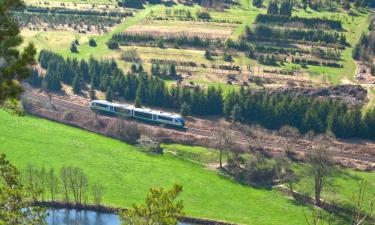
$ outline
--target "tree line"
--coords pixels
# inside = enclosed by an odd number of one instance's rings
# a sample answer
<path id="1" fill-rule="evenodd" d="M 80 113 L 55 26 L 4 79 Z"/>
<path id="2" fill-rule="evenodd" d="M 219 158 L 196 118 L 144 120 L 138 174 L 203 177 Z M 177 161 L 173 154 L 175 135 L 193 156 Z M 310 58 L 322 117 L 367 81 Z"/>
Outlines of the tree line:
<path id="1" fill-rule="evenodd" d="M 295 16 L 291 17 L 282 15 L 268 14 L 258 14 L 255 20 L 255 23 L 258 23 L 281 26 L 287 27 L 296 26 L 301 27 L 301 23 L 302 24 L 304 28 L 312 29 L 327 28 L 329 29 L 341 31 L 343 29 L 341 21 L 329 19 L 327 18 L 307 18 Z"/>
<path id="2" fill-rule="evenodd" d="M 138 34 L 121 33 L 112 35 L 111 41 L 117 42 L 120 45 L 128 45 L 132 43 L 137 43 L 137 44 L 141 43 L 153 45 L 160 47 L 164 47 L 166 45 L 172 45 L 178 48 L 183 46 L 204 48 L 215 45 L 216 45 L 222 42 L 219 40 L 211 40 L 207 38 L 202 38 L 197 36 L 191 37 L 184 36 L 168 37 L 158 37 L 151 34 L 147 35 L 148 34 Z"/>
<path id="3" fill-rule="evenodd" d="M 47 169 L 44 167 L 39 168 L 33 165 L 27 165 L 21 172 L 21 182 L 27 187 L 34 192 L 40 192 L 40 200 L 45 201 L 57 201 L 61 200 L 65 202 L 72 202 L 78 205 L 86 205 L 90 200 L 97 205 L 101 205 L 105 190 L 104 185 L 97 183 L 90 184 L 87 176 L 80 167 L 76 167 L 66 166 L 62 167 L 60 171 L 56 172 L 53 168 Z"/>
<path id="4" fill-rule="evenodd" d="M 257 123 L 271 129 L 277 129 L 285 125 L 291 125 L 303 132 L 313 131 L 317 133 L 324 133 L 331 130 L 337 137 L 346 138 L 364 138 L 375 139 L 373 131 L 375 127 L 375 108 L 362 116 L 360 105 L 351 107 L 342 102 L 329 99 L 323 99 L 301 96 L 295 96 L 291 93 L 279 93 L 269 94 L 264 92 L 254 93 L 243 88 L 239 91 L 230 92 L 225 98 L 220 88 L 210 87 L 206 89 L 199 87 L 192 88 L 181 86 L 168 87 L 163 80 L 155 76 L 149 75 L 144 71 L 142 66 L 133 65 L 130 72 L 125 76 L 113 60 L 98 61 L 92 58 L 87 62 L 83 60 L 79 61 L 75 59 L 65 59 L 54 53 L 42 51 L 39 59 L 42 67 L 47 69 L 47 73 L 42 83 L 51 76 L 56 77 L 57 83 L 63 82 L 74 86 L 73 81 L 79 78 L 80 88 L 86 88 L 90 83 L 90 89 L 106 92 L 108 100 L 123 99 L 134 101 L 139 105 L 159 106 L 176 109 L 180 109 L 181 113 L 185 115 L 193 114 L 198 115 L 224 115 L 227 119 L 249 123 Z"/>
<path id="5" fill-rule="evenodd" d="M 107 10 L 100 11 L 98 10 L 81 10 L 65 8 L 58 8 L 60 7 L 55 8 L 51 8 L 32 6 L 28 6 L 26 9 L 22 10 L 16 10 L 20 12 L 41 13 L 59 14 L 82 15 L 102 16 L 119 17 L 128 17 L 133 15 L 133 13 L 131 12 L 111 11 Z"/>
<path id="6" fill-rule="evenodd" d="M 292 16 L 293 4 L 292 0 L 282 0 L 279 7 L 279 3 L 275 0 L 271 0 L 269 3 L 267 10 L 267 14 L 270 15 L 276 15 L 290 17 Z"/>
<path id="7" fill-rule="evenodd" d="M 375 139 L 374 131 L 375 127 L 375 109 L 371 110 L 364 115 L 362 114 L 360 106 L 354 106 L 350 107 L 346 104 L 342 102 L 329 99 L 322 99 L 304 96 L 296 96 L 291 93 L 275 93 L 271 94 L 263 92 L 254 92 L 241 88 L 240 92 L 230 92 L 225 98 L 223 111 L 226 118 L 235 121 L 259 124 L 270 129 L 278 129 L 285 125 L 289 125 L 297 128 L 300 132 L 305 133 L 311 131 L 318 133 L 324 133 L 331 131 L 336 137 L 345 138 L 362 138 Z"/>
<path id="8" fill-rule="evenodd" d="M 154 76 L 150 76 L 144 71 L 142 66 L 133 65 L 130 72 L 125 75 L 118 67 L 114 60 L 109 60 L 99 61 L 91 57 L 88 61 L 73 59 L 65 59 L 59 55 L 48 51 L 40 51 L 39 60 L 41 67 L 47 70 L 46 74 L 43 79 L 39 76 L 35 70 L 29 81 L 32 84 L 37 84 L 50 91 L 61 91 L 61 82 L 65 83 L 72 86 L 74 92 L 78 94 L 83 90 L 89 88 L 91 94 L 97 90 L 107 93 L 107 100 L 122 99 L 134 101 L 139 105 L 143 105 L 160 106 L 170 108 L 179 109 L 185 114 L 209 115 L 222 114 L 223 97 L 220 88 L 212 87 L 206 89 L 199 87 L 192 88 L 176 86 L 168 87 L 163 80 L 159 78 L 161 71 L 154 68 Z M 174 76 L 177 73 L 174 66 L 170 65 L 166 74 Z"/>
<path id="9" fill-rule="evenodd" d="M 56 15 L 48 14 L 33 13 L 17 12 L 13 12 L 13 16 L 18 22 L 22 27 L 26 27 L 30 24 L 41 24 L 45 23 L 51 26 L 57 26 L 63 24 L 67 24 L 70 26 L 78 26 L 83 23 L 88 26 L 93 26 L 103 28 L 107 26 L 111 27 L 122 22 L 124 20 L 120 17 L 105 16 L 85 15 L 85 16 L 73 14 L 54 14 Z"/>
<path id="10" fill-rule="evenodd" d="M 260 25 L 255 25 L 253 29 L 247 28 L 245 34 L 244 38 L 249 41 L 260 40 L 299 40 L 313 42 L 321 42 L 327 44 L 339 44 L 345 46 L 347 43 L 345 34 L 340 34 L 336 32 L 329 32 L 321 30 L 314 30 L 292 29 L 286 28 L 282 29 L 278 28 L 274 28 L 270 26 L 262 24 L 258 24 Z"/>
<path id="11" fill-rule="evenodd" d="M 372 75 L 375 75 L 375 63 L 373 62 L 373 58 L 375 54 L 375 31 L 372 31 L 368 34 L 363 34 L 360 39 L 358 43 L 355 46 L 352 51 L 352 55 L 353 59 L 362 61 L 363 62 L 367 64 L 371 67 L 371 71 Z"/>

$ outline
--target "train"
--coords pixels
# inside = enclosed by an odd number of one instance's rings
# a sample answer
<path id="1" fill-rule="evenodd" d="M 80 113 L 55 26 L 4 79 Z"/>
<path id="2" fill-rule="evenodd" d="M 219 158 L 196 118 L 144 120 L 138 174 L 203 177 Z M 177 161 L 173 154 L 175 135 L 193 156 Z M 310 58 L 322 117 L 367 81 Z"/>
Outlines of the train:
<path id="1" fill-rule="evenodd" d="M 181 115 L 175 114 L 159 111 L 153 110 L 146 108 L 138 108 L 133 105 L 121 104 L 111 102 L 104 100 L 95 100 L 90 102 L 90 107 L 93 111 L 97 111 L 117 115 L 123 117 L 136 119 L 159 124 L 163 124 L 170 125 L 175 127 L 184 128 L 185 124 L 185 121 Z"/>

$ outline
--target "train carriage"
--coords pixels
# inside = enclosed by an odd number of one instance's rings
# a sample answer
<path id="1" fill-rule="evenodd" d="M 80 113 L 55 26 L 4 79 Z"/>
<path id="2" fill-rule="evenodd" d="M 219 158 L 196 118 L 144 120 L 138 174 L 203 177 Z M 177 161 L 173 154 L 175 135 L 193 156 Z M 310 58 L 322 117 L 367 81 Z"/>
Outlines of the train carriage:
<path id="1" fill-rule="evenodd" d="M 109 102 L 104 100 L 95 100 L 90 103 L 90 108 L 94 110 L 117 115 L 134 118 L 140 120 L 162 124 L 172 125 L 178 127 L 184 127 L 185 123 L 184 119 L 180 115 L 168 113 L 160 111 L 153 110 L 146 108 L 138 108 L 132 105 L 121 104 Z"/>

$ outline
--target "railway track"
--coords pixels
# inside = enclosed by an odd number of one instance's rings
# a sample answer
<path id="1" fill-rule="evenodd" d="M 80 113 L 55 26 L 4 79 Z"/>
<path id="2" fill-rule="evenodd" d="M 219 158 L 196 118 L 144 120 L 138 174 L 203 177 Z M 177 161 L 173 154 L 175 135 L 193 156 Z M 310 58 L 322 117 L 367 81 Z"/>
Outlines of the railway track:
<path id="1" fill-rule="evenodd" d="M 57 98 L 51 98 L 44 94 L 33 92 L 25 92 L 22 96 L 23 99 L 28 99 L 42 103 L 49 104 L 54 110 L 58 111 L 58 108 L 62 108 L 94 115 L 90 108 L 86 105 L 74 103 L 63 99 Z M 339 151 L 332 151 L 333 155 L 336 157 L 342 158 L 362 161 L 366 162 L 375 163 L 375 157 L 367 156 L 363 156 L 363 154 L 357 154 L 350 152 L 347 150 L 340 150 L 343 144 L 338 144 Z M 198 135 L 208 138 L 214 138 L 214 134 L 212 130 L 208 130 L 202 129 L 195 127 L 190 126 L 183 130 L 178 130 L 174 129 L 175 132 L 182 132 L 187 134 Z M 277 150 L 283 150 L 282 145 L 288 140 L 256 140 L 264 148 L 272 149 Z M 297 152 L 307 153 L 311 151 L 307 148 L 303 148 L 299 145 L 294 145 Z M 249 143 L 244 137 L 238 136 L 241 143 Z M 304 145 L 308 146 L 311 143 L 304 139 Z"/>

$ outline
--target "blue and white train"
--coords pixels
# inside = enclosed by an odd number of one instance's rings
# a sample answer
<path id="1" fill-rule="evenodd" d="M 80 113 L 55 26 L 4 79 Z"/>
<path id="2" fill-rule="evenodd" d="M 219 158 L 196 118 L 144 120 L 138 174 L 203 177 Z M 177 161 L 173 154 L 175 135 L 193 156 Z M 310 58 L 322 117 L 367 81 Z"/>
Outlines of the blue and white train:
<path id="1" fill-rule="evenodd" d="M 117 115 L 130 118 L 133 118 L 146 121 L 151 122 L 170 125 L 182 128 L 185 126 L 185 121 L 180 115 L 157 111 L 145 108 L 138 108 L 132 105 L 121 104 L 113 103 L 108 101 L 102 100 L 95 100 L 90 103 L 90 108 L 93 110 Z"/>

